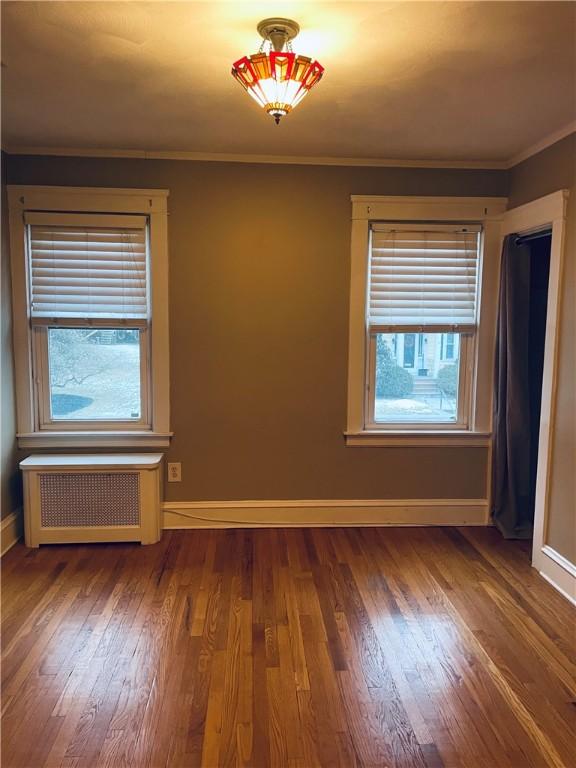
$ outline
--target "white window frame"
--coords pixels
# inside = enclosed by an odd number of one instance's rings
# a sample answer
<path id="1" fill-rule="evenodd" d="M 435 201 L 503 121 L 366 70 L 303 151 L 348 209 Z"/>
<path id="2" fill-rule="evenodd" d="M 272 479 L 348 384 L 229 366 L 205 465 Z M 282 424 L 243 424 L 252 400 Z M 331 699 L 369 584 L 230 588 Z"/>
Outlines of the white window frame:
<path id="1" fill-rule="evenodd" d="M 507 205 L 507 197 L 452 197 L 356 196 L 352 198 L 352 215 L 347 427 L 345 431 L 346 445 L 356 446 L 488 446 L 491 437 L 492 382 L 500 251 L 500 229 L 502 217 Z M 480 224 L 482 228 L 478 298 L 479 318 L 476 334 L 461 334 L 459 412 L 456 424 L 383 424 L 374 422 L 373 403 L 369 388 L 373 391 L 375 343 L 367 328 L 367 311 L 370 228 L 372 221 L 440 224 L 455 223 Z"/>
<path id="2" fill-rule="evenodd" d="M 371 394 L 375 392 L 376 380 L 376 332 L 370 332 L 367 328 L 367 375 L 365 381 L 365 396 L 366 430 L 370 432 L 379 431 L 388 433 L 395 432 L 399 429 L 412 432 L 426 432 L 442 430 L 448 431 L 459 430 L 467 430 L 471 416 L 471 386 L 473 371 L 476 334 L 460 333 L 460 357 L 458 391 L 458 409 L 455 421 L 444 423 L 432 422 L 428 423 L 424 422 L 376 422 L 375 415 L 375 397 Z"/>
<path id="3" fill-rule="evenodd" d="M 152 409 L 150 399 L 150 336 L 148 326 L 126 321 L 96 320 L 92 323 L 67 322 L 34 324 L 32 328 L 32 351 L 33 365 L 37 374 L 36 378 L 37 394 L 38 422 L 39 430 L 75 432 L 89 430 L 100 432 L 129 431 L 145 431 L 151 429 Z M 85 329 L 91 327 L 95 329 L 118 328 L 120 324 L 125 330 L 138 330 L 139 336 L 141 414 L 139 419 L 95 420 L 56 419 L 51 416 L 51 390 L 49 380 L 49 368 L 48 331 L 52 328 L 76 328 Z"/>
<path id="4" fill-rule="evenodd" d="M 167 190 L 57 187 L 10 185 L 8 191 L 13 298 L 15 371 L 17 399 L 17 439 L 20 448 L 93 447 L 166 447 L 170 443 L 169 380 L 168 274 Z M 143 323 L 138 321 L 94 320 L 94 327 L 119 327 L 134 328 L 140 331 L 141 396 L 142 407 L 141 418 L 136 422 L 54 420 L 49 417 L 49 398 L 47 329 L 56 325 L 48 319 L 44 322 L 31 322 L 28 293 L 26 213 L 30 212 L 144 215 L 148 220 L 150 320 Z M 87 327 L 90 323 L 59 320 L 58 327 Z"/>

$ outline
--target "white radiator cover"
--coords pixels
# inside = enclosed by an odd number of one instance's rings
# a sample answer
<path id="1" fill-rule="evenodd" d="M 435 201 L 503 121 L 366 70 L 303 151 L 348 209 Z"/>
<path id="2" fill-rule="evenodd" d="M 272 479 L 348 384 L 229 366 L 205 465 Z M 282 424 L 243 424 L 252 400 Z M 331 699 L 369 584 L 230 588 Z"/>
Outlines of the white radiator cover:
<path id="1" fill-rule="evenodd" d="M 159 540 L 161 533 L 161 454 L 144 454 L 139 455 L 119 455 L 75 456 L 41 455 L 30 456 L 20 464 L 24 474 L 25 518 L 25 540 L 27 546 L 35 547 L 45 543 L 133 541 L 149 544 Z"/>

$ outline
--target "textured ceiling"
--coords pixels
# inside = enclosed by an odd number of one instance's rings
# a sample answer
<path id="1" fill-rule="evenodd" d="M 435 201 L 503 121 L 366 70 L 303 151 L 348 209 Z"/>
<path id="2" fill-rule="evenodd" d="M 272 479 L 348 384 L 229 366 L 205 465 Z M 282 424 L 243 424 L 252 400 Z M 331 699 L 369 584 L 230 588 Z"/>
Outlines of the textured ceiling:
<path id="1" fill-rule="evenodd" d="M 576 119 L 575 72 L 576 2 L 216 2 L 2 2 L 3 144 L 9 148 L 21 146 L 208 152 L 297 156 L 447 160 L 506 160 Z M 325 77 L 308 98 L 277 127 L 230 77 L 230 62 L 258 48 L 257 21 L 273 14 L 294 17 L 304 30 L 294 43 L 294 50 L 317 57 L 326 68 Z"/>

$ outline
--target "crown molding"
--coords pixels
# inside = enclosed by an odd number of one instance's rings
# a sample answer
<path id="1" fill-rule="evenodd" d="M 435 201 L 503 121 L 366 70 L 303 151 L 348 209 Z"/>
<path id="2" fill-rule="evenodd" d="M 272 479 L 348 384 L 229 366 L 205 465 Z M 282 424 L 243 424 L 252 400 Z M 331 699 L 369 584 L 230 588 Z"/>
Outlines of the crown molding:
<path id="1" fill-rule="evenodd" d="M 512 157 L 508 162 L 506 167 L 511 168 L 551 146 L 559 141 L 576 132 L 576 121 L 572 121 L 560 129 L 550 134 L 536 143 Z"/>
<path id="2" fill-rule="evenodd" d="M 442 160 L 309 156 L 264 155 L 256 154 L 196 152 L 192 151 L 151 151 L 145 150 L 51 147 L 10 145 L 3 147 L 3 151 L 10 155 L 35 155 L 69 157 L 142 159 L 159 160 L 183 160 L 188 161 L 266 164 L 370 167 L 488 170 L 508 170 L 566 137 L 576 132 L 576 121 L 573 121 L 507 160 Z"/>
<path id="3" fill-rule="evenodd" d="M 232 153 L 212 153 L 185 151 L 157 151 L 80 148 L 13 146 L 7 145 L 3 150 L 10 155 L 34 155 L 103 158 L 149 159 L 154 160 L 176 160 L 239 163 L 337 166 L 376 167 L 392 167 L 407 168 L 504 170 L 508 168 L 506 161 L 480 160 L 425 160 L 403 159 L 332 157 L 236 154 Z"/>

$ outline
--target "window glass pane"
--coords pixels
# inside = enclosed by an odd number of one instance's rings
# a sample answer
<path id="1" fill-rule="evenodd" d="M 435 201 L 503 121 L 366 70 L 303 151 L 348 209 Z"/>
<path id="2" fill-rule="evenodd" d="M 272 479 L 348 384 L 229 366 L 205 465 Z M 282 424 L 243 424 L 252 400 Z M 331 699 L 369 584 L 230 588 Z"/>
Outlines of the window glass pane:
<path id="1" fill-rule="evenodd" d="M 425 333 L 376 333 L 375 421 L 379 423 L 447 423 L 456 421 L 458 412 L 458 391 L 460 356 L 460 334 Z"/>
<path id="2" fill-rule="evenodd" d="M 48 328 L 48 348 L 50 375 L 50 398 L 51 416 L 53 420 L 139 420 L 141 415 L 140 348 L 140 332 L 134 329 L 88 328 Z"/>

